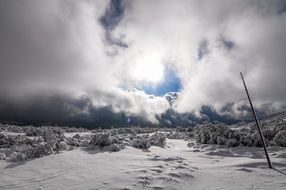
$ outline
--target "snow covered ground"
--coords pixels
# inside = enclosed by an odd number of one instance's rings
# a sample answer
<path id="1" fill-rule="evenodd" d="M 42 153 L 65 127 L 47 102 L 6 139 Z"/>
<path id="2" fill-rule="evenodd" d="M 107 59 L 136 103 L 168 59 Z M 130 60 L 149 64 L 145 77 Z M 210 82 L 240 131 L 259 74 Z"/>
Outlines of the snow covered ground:
<path id="1" fill-rule="evenodd" d="M 273 163 L 276 169 L 268 169 L 262 148 L 241 146 L 230 148 L 222 148 L 218 145 L 204 145 L 195 143 L 190 148 L 187 141 L 172 139 L 167 139 L 165 148 L 153 146 L 147 150 L 138 149 L 128 146 L 124 149 L 118 152 L 113 152 L 94 150 L 89 150 L 80 147 L 75 149 L 58 154 L 53 154 L 43 157 L 20 162 L 14 162 L 0 161 L 0 189 L 26 189 L 30 190 L 37 189 L 119 189 L 123 190 L 132 189 L 224 189 L 286 189 L 286 147 L 271 147 L 269 152 Z"/>

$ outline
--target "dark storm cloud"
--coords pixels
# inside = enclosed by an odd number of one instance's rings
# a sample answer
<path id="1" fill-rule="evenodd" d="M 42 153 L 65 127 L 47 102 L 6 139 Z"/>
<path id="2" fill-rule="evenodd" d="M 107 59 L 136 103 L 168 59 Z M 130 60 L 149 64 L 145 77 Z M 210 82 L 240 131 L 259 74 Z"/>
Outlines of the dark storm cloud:
<path id="1" fill-rule="evenodd" d="M 100 21 L 103 26 L 106 30 L 113 30 L 119 23 L 123 16 L 124 12 L 124 7 L 123 0 L 111 0 L 109 5 L 104 14 L 100 19 Z"/>
<path id="2" fill-rule="evenodd" d="M 52 124 L 50 125 L 59 124 L 73 124 L 73 122 L 88 122 L 89 120 L 88 115 L 83 114 L 83 110 L 89 110 L 91 103 L 88 98 L 76 99 L 71 99 L 70 97 L 62 95 L 55 95 L 45 96 L 42 95 L 38 96 L 33 96 L 28 100 L 24 102 L 19 102 L 16 100 L 4 98 L 3 97 L 0 99 L 1 103 L 0 110 L 0 117 L 2 121 L 16 121 L 25 124 Z"/>
<path id="3" fill-rule="evenodd" d="M 105 128 L 114 127 L 124 127 L 132 125 L 144 127 L 149 126 L 153 126 L 154 124 L 144 118 L 137 115 L 127 114 L 125 111 L 115 112 L 111 105 L 100 107 L 93 105 L 92 100 L 88 97 L 72 98 L 67 95 L 53 94 L 55 95 L 37 95 L 24 102 L 16 102 L 18 101 L 5 98 L 0 98 L 1 105 L 0 108 L 0 121 L 6 123 L 11 123 L 23 125 L 35 125 L 39 126 L 44 125 L 59 125 L 80 127 L 95 128 L 101 127 Z M 192 113 L 177 113 L 174 109 L 169 109 L 160 115 L 156 116 L 159 122 L 155 126 L 167 126 L 171 127 L 178 126 L 190 126 L 207 121 L 212 122 L 216 121 L 230 124 L 238 122 L 242 120 L 251 121 L 252 117 L 251 109 L 246 103 L 241 105 L 237 108 L 233 108 L 237 105 L 233 103 L 224 106 L 219 112 L 211 106 L 202 106 L 200 112 L 201 116 L 199 117 Z M 265 105 L 257 109 L 258 117 L 263 118 L 274 111 L 269 109 L 272 105 Z M 132 118 L 132 122 L 127 122 L 128 118 Z M 236 110 L 238 110 L 241 115 L 237 115 Z"/>
<path id="4" fill-rule="evenodd" d="M 114 111 L 111 105 L 100 107 L 93 106 L 92 100 L 88 97 L 72 98 L 68 95 L 63 95 L 55 94 L 53 95 L 39 95 L 31 97 L 30 99 L 24 102 L 16 102 L 18 101 L 5 98 L 0 98 L 0 121 L 7 123 L 14 123 L 24 125 L 35 125 L 39 126 L 44 125 L 59 125 L 81 127 L 96 128 L 101 127 L 105 128 L 114 127 L 125 127 L 131 125 L 139 125 L 143 127 L 154 125 L 143 117 L 127 114 L 123 111 L 119 112 Z M 134 118 L 132 123 L 127 123 L 127 119 L 131 116 Z"/>
<path id="5" fill-rule="evenodd" d="M 109 5 L 104 14 L 100 19 L 100 21 L 102 25 L 105 29 L 105 42 L 109 45 L 115 45 L 123 48 L 127 48 L 128 46 L 122 39 L 113 37 L 112 33 L 111 33 L 119 23 L 124 15 L 124 8 L 125 10 L 124 4 L 124 0 L 111 0 Z"/>

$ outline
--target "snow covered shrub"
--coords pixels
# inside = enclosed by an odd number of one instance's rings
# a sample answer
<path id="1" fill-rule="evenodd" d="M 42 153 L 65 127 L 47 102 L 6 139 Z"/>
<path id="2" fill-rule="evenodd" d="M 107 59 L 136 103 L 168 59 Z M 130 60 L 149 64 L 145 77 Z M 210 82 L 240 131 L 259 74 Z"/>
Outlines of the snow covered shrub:
<path id="1" fill-rule="evenodd" d="M 239 143 L 237 139 L 229 139 L 226 141 L 226 145 L 229 147 L 235 147 L 239 145 Z"/>
<path id="2" fill-rule="evenodd" d="M 143 149 L 149 149 L 151 147 L 151 143 L 150 145 L 149 140 L 147 136 L 137 136 L 137 137 L 133 139 L 131 145 L 136 148 Z"/>
<path id="3" fill-rule="evenodd" d="M 6 131 L 18 133 L 23 133 L 23 131 L 24 131 L 22 126 L 19 126 L 7 124 L 0 124 L 0 131 Z M 30 125 L 29 127 L 31 127 Z"/>
<path id="4" fill-rule="evenodd" d="M 247 134 L 242 135 L 240 139 L 240 142 L 242 145 L 251 147 L 253 145 L 253 141 L 250 133 L 245 133 Z"/>
<path id="5" fill-rule="evenodd" d="M 0 134 L 0 148 L 5 148 L 10 146 L 10 143 L 7 139 L 6 135 L 2 134 Z"/>
<path id="6" fill-rule="evenodd" d="M 65 140 L 67 144 L 71 146 L 80 147 L 81 143 L 80 144 L 80 139 L 74 138 L 66 138 Z"/>
<path id="7" fill-rule="evenodd" d="M 88 148 L 95 148 L 97 145 L 100 149 L 104 150 L 109 151 L 118 151 L 124 148 L 124 144 L 122 142 L 123 139 L 122 138 L 120 139 L 116 136 L 112 136 L 108 133 L 105 133 L 101 134 L 97 134 L 93 135 L 91 140 L 90 143 L 91 146 Z"/>
<path id="8" fill-rule="evenodd" d="M 156 133 L 150 136 L 148 135 L 127 135 L 122 139 L 122 143 L 127 146 L 131 146 L 135 148 L 142 149 L 148 149 L 152 146 L 156 146 L 161 147 L 163 148 L 166 144 L 166 139 L 165 134 L 161 133 Z"/>
<path id="9" fill-rule="evenodd" d="M 6 158 L 6 154 L 2 153 L 0 153 L 0 160 L 5 160 Z"/>
<path id="10" fill-rule="evenodd" d="M 227 141 L 227 138 L 224 136 L 218 136 L 216 142 L 217 140 L 217 144 L 220 145 L 225 145 Z"/>
<path id="11" fill-rule="evenodd" d="M 190 142 L 186 145 L 189 147 L 193 147 L 195 144 L 196 143 Z"/>
<path id="12" fill-rule="evenodd" d="M 63 130 L 64 132 L 71 133 L 71 132 L 76 133 L 83 132 L 87 132 L 90 131 L 84 128 L 80 128 L 70 127 L 60 127 L 60 130 Z"/>
<path id="13" fill-rule="evenodd" d="M 156 133 L 154 134 L 149 137 L 150 145 L 153 146 L 163 147 L 162 148 L 166 145 L 166 139 L 163 135 L 162 133 Z"/>
<path id="14" fill-rule="evenodd" d="M 32 147 L 33 146 L 22 144 L 24 145 L 16 145 L 12 147 L 12 148 L 7 151 L 6 152 L 6 159 L 10 161 L 23 161 L 27 159 L 28 159 L 28 155 L 31 155 Z"/>
<path id="15" fill-rule="evenodd" d="M 199 125 L 195 127 L 194 132 L 194 136 L 195 138 L 198 143 L 206 144 L 225 144 L 225 142 L 229 135 L 230 131 L 230 129 L 224 125 L 220 124 L 216 125 L 210 124 L 205 124 L 203 125 Z M 219 143 L 218 142 L 219 140 Z"/>
<path id="16" fill-rule="evenodd" d="M 123 146 L 122 146 L 118 144 L 110 144 L 112 145 L 106 146 L 104 147 L 103 150 L 112 152 L 116 152 L 121 150 L 122 148 L 123 150 Z"/>
<path id="17" fill-rule="evenodd" d="M 258 133 L 254 133 L 250 135 L 252 136 L 251 137 L 253 142 L 253 146 L 262 147 L 263 145 L 263 143 L 262 143 L 260 135 Z"/>
<path id="18" fill-rule="evenodd" d="M 135 134 L 136 136 L 137 133 L 134 129 L 130 128 L 119 128 L 118 130 L 117 128 L 117 133 L 120 134 Z"/>
<path id="19" fill-rule="evenodd" d="M 9 158 L 8 160 L 12 162 L 14 162 L 23 161 L 27 159 L 26 155 L 22 153 L 18 152 L 16 152 L 12 153 L 12 154 Z"/>
<path id="20" fill-rule="evenodd" d="M 194 128 L 195 127 L 179 127 L 175 129 L 177 130 L 175 131 L 182 132 L 186 132 L 184 133 L 189 132 L 193 132 Z"/>
<path id="21" fill-rule="evenodd" d="M 239 144 L 246 146 L 255 146 L 260 147 L 262 146 L 262 142 L 259 133 L 254 128 L 253 130 L 248 128 L 231 128 L 227 126 L 221 124 L 217 125 L 207 124 L 203 124 L 205 125 L 200 125 L 195 127 L 194 134 L 195 138 L 198 143 L 207 144 L 213 144 L 226 145 L 229 147 L 233 147 L 241 145 Z M 270 144 L 271 140 L 273 139 L 276 132 L 270 128 L 264 128 L 263 135 L 264 133 L 266 144 Z"/>
<path id="22" fill-rule="evenodd" d="M 230 130 L 228 134 L 228 138 L 230 139 L 234 139 L 239 140 L 241 135 L 239 130 Z"/>
<path id="23" fill-rule="evenodd" d="M 131 146 L 132 145 L 132 141 L 134 138 L 129 136 L 125 136 L 122 140 L 122 144 L 125 146 Z"/>
<path id="24" fill-rule="evenodd" d="M 14 145 L 26 144 L 25 143 L 25 142 L 27 139 L 28 138 L 24 135 L 12 135 L 0 134 L 0 148 L 8 148 Z"/>
<path id="25" fill-rule="evenodd" d="M 26 132 L 26 135 L 29 136 L 43 136 L 44 132 L 45 131 L 41 128 L 31 127 L 33 128 L 29 128 Z"/>
<path id="26" fill-rule="evenodd" d="M 277 145 L 284 147 L 286 147 L 286 130 L 281 130 L 283 131 L 279 131 L 275 136 L 273 140 L 273 141 L 277 143 Z"/>
<path id="27" fill-rule="evenodd" d="M 272 129 L 264 129 L 263 131 L 262 129 L 263 136 L 264 136 L 266 140 L 271 141 L 272 141 L 276 134 L 278 132 Z"/>
<path id="28" fill-rule="evenodd" d="M 111 137 L 110 134 L 102 134 L 102 136 L 101 134 L 97 140 L 97 145 L 100 147 L 108 146 L 112 144 L 112 143 L 116 143 L 118 142 L 117 138 Z"/>
<path id="29" fill-rule="evenodd" d="M 97 146 L 95 145 L 97 145 L 101 148 L 103 148 L 105 146 L 109 146 L 111 143 L 110 134 L 95 134 L 91 140 L 90 144 Z"/>
<path id="30" fill-rule="evenodd" d="M 65 141 L 67 144 L 67 145 L 77 147 L 87 147 L 90 143 L 90 137 L 82 137 L 78 138 L 70 137 L 68 138 L 66 138 Z"/>
<path id="31" fill-rule="evenodd" d="M 57 152 L 61 151 L 68 150 L 69 147 L 66 142 L 62 141 L 61 141 L 57 143 L 56 142 L 56 146 L 55 151 Z"/>
<path id="32" fill-rule="evenodd" d="M 30 145 L 38 144 L 44 142 L 44 139 L 40 136 L 36 137 L 31 138 L 27 137 L 24 142 L 25 144 Z"/>
<path id="33" fill-rule="evenodd" d="M 286 130 L 286 123 L 284 122 L 282 123 L 275 124 L 277 125 L 274 127 L 274 130 L 278 132 L 281 131 Z"/>
<path id="34" fill-rule="evenodd" d="M 31 158 L 37 158 L 52 154 L 54 153 L 54 146 L 56 145 L 50 142 L 48 143 L 44 142 L 42 143 L 41 143 L 35 146 L 32 150 L 31 155 L 28 156 Z"/>
<path id="35" fill-rule="evenodd" d="M 120 138 L 117 136 L 110 136 L 109 138 L 111 142 L 111 144 L 121 144 L 123 139 L 124 138 Z"/>
<path id="36" fill-rule="evenodd" d="M 52 154 L 54 153 L 54 149 L 56 150 L 55 144 L 51 142 L 41 142 L 43 143 L 36 144 L 32 146 L 30 145 L 25 145 L 15 146 L 13 149 L 13 153 L 10 155 L 9 160 L 12 161 L 21 161 L 33 158 L 37 158 Z"/>
<path id="37" fill-rule="evenodd" d="M 48 130 L 44 132 L 43 137 L 46 142 L 49 141 L 55 140 L 58 141 L 63 141 L 64 139 L 64 135 L 63 131 L 59 130 Z"/>
<path id="38" fill-rule="evenodd" d="M 73 138 L 80 139 L 81 139 L 81 136 L 78 134 L 77 134 L 73 136 Z"/>

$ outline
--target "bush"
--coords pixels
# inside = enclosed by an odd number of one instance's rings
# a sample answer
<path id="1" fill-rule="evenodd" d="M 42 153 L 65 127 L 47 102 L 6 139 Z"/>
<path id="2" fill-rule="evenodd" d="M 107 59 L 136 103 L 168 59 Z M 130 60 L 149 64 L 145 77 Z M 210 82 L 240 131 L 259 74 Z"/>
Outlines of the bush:
<path id="1" fill-rule="evenodd" d="M 227 141 L 227 138 L 224 136 L 218 136 L 216 142 L 217 140 L 217 144 L 220 145 L 225 145 Z"/>
<path id="2" fill-rule="evenodd" d="M 281 130 L 283 131 L 279 131 L 275 136 L 273 140 L 277 145 L 284 147 L 286 147 L 286 130 Z"/>
<path id="3" fill-rule="evenodd" d="M 58 152 L 66 150 L 68 150 L 69 147 L 67 143 L 63 141 L 59 141 L 61 142 L 56 143 L 56 146 L 55 151 Z"/>
<path id="4" fill-rule="evenodd" d="M 81 136 L 78 134 L 77 134 L 73 136 L 73 138 L 80 139 L 81 139 Z"/>
<path id="5" fill-rule="evenodd" d="M 133 139 L 131 145 L 136 148 L 143 149 L 149 149 L 151 147 L 151 143 L 150 145 L 148 137 L 144 136 L 137 136 L 137 137 Z"/>
<path id="6" fill-rule="evenodd" d="M 274 127 L 275 132 L 276 131 L 277 132 L 286 130 L 286 123 L 284 122 L 282 123 L 275 124 L 277 125 Z"/>
<path id="7" fill-rule="evenodd" d="M 198 143 L 207 144 L 221 144 L 221 145 L 225 144 L 227 138 L 228 138 L 230 131 L 231 130 L 227 127 L 221 124 L 216 125 L 208 124 L 206 125 L 199 125 L 195 127 L 194 131 L 194 135 L 195 139 Z"/>
<path id="8" fill-rule="evenodd" d="M 238 143 L 237 139 L 228 139 L 226 142 L 227 147 L 235 147 L 239 145 L 239 141 Z"/>
<path id="9" fill-rule="evenodd" d="M 22 153 L 18 152 L 16 152 L 12 153 L 12 154 L 9 158 L 8 160 L 12 162 L 14 162 L 23 161 L 27 159 L 26 155 Z"/>
<path id="10" fill-rule="evenodd" d="M 41 143 L 35 146 L 32 151 L 31 156 L 30 154 L 29 158 L 37 158 L 52 154 L 54 153 L 54 148 L 55 144 L 51 142 L 48 143 L 44 142 L 42 143 Z"/>
<path id="11" fill-rule="evenodd" d="M 91 140 L 90 143 L 91 146 L 89 148 L 93 149 L 98 146 L 101 150 L 110 151 L 119 151 L 124 148 L 124 146 L 122 142 L 122 139 L 119 140 L 119 138 L 115 136 L 111 136 L 110 134 L 106 133 L 102 134 L 97 134 L 93 135 Z"/>
<path id="12" fill-rule="evenodd" d="M 112 144 L 108 146 L 105 146 L 103 149 L 103 150 L 112 152 L 116 152 L 119 151 L 125 147 L 118 144 Z"/>
<path id="13" fill-rule="evenodd" d="M 17 145 L 25 144 L 26 140 L 27 142 L 27 137 L 24 135 L 12 135 L 0 134 L 0 148 L 8 148 L 12 146 Z"/>
<path id="14" fill-rule="evenodd" d="M 86 137 L 76 138 L 72 137 L 70 138 L 66 138 L 65 141 L 67 144 L 67 145 L 77 147 L 87 147 L 90 143 L 90 137 Z"/>
<path id="15" fill-rule="evenodd" d="M 92 138 L 90 144 L 95 145 L 93 146 L 98 146 L 102 149 L 104 146 L 108 146 L 111 145 L 111 141 L 110 136 L 109 134 L 95 134 Z"/>
<path id="16" fill-rule="evenodd" d="M 232 129 L 228 126 L 222 125 L 223 124 L 216 125 L 210 124 L 206 124 L 204 125 L 199 125 L 195 127 L 194 134 L 195 139 L 198 143 L 207 144 L 211 144 L 226 145 L 230 147 L 239 146 L 240 144 L 246 146 L 254 146 L 261 147 L 263 146 L 259 133 L 253 128 L 236 128 Z M 276 130 L 274 130 L 270 128 L 265 127 L 262 132 L 265 138 L 265 141 L 267 145 L 272 145 L 276 144 L 280 146 L 282 146 L 282 142 L 276 143 L 281 139 L 280 135 L 278 138 L 277 131 L 278 129 L 276 126 Z M 274 141 L 274 137 L 275 137 L 277 136 L 276 140 Z M 279 130 L 281 128 L 281 124 L 280 126 Z"/>
<path id="17" fill-rule="evenodd" d="M 0 160 L 5 160 L 6 158 L 6 154 L 2 153 L 0 153 Z"/>
<path id="18" fill-rule="evenodd" d="M 253 143 L 253 146 L 262 147 L 263 145 L 263 143 L 262 143 L 260 135 L 258 133 L 254 133 L 250 135 L 252 139 Z"/>
<path id="19" fill-rule="evenodd" d="M 193 147 L 195 144 L 196 143 L 190 142 L 186 145 L 189 147 Z"/>
<path id="20" fill-rule="evenodd" d="M 262 131 L 263 135 L 267 141 L 272 141 L 275 136 L 277 133 L 277 131 L 272 129 L 265 129 Z"/>
<path id="21" fill-rule="evenodd" d="M 250 134 L 244 134 L 246 135 L 242 136 L 240 142 L 242 145 L 251 147 L 253 145 L 253 141 Z"/>
<path id="22" fill-rule="evenodd" d="M 37 158 L 52 154 L 54 153 L 55 145 L 56 144 L 43 142 L 42 143 L 36 144 L 32 146 L 30 145 L 25 145 L 25 144 L 18 146 L 14 146 L 12 150 L 12 154 L 10 155 L 8 160 L 11 161 L 15 162 L 18 161 L 23 161 L 28 159 Z"/>
<path id="23" fill-rule="evenodd" d="M 166 145 L 166 138 L 162 135 L 164 134 L 158 133 L 156 133 L 154 134 L 149 137 L 150 145 L 153 146 L 163 147 L 162 148 Z"/>

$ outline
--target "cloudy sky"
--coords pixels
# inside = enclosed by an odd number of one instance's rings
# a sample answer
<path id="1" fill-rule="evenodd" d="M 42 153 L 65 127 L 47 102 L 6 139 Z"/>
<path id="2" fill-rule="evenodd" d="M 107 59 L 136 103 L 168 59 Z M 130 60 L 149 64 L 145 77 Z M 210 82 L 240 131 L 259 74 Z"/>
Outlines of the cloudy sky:
<path id="1" fill-rule="evenodd" d="M 110 1 L 96 0 L 27 0 L 23 1 L 9 0 L 0 0 L 0 119 L 4 121 L 39 121 L 64 120 L 79 123 L 83 121 L 97 122 L 97 118 L 103 114 L 131 116 L 138 116 L 154 123 L 158 122 L 158 118 L 170 108 L 179 114 L 192 113 L 199 116 L 202 106 L 209 106 L 218 114 L 231 116 L 235 118 L 243 117 L 246 113 L 244 108 L 247 103 L 239 72 L 243 73 L 257 108 L 271 114 L 285 109 L 286 93 L 286 52 L 286 0 L 161 0 L 114 0 Z M 179 92 L 171 106 L 169 95 L 164 95 L 168 92 Z"/>

